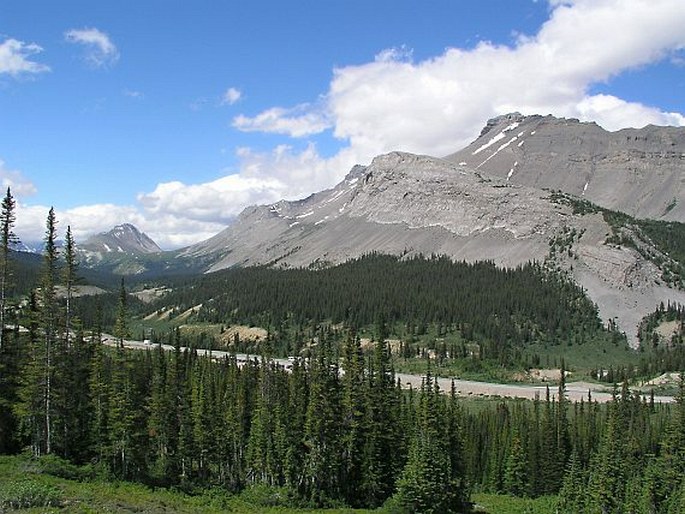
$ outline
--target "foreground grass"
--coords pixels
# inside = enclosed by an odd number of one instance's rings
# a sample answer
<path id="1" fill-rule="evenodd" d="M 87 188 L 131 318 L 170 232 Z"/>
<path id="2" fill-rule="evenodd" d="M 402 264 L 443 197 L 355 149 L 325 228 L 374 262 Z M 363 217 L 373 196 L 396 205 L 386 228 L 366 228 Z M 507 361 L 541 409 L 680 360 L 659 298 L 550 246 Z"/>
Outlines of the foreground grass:
<path id="1" fill-rule="evenodd" d="M 314 509 L 295 509 L 268 505 L 272 500 L 275 504 L 278 500 L 256 491 L 248 491 L 240 495 L 232 495 L 222 489 L 210 489 L 196 495 L 190 495 L 179 491 L 164 489 L 152 489 L 143 485 L 124 482 L 111 482 L 100 479 L 78 480 L 78 467 L 56 465 L 49 460 L 36 460 L 24 457 L 0 456 L 0 513 L 19 509 L 26 513 L 81 513 L 86 514 L 143 512 L 152 514 L 163 513 L 197 514 L 232 513 L 299 514 L 315 513 L 340 514 L 362 514 L 370 511 L 347 509 L 318 510 Z M 74 475 L 72 479 L 54 475 Z"/>
<path id="2" fill-rule="evenodd" d="M 475 513 L 500 514 L 555 514 L 557 511 L 555 507 L 557 498 L 554 496 L 542 497 L 534 499 L 522 498 L 501 495 L 489 494 L 474 494 L 472 500 L 476 506 Z"/>
<path id="3" fill-rule="evenodd" d="M 167 489 L 152 489 L 143 485 L 125 482 L 113 482 L 91 477 L 90 469 L 76 467 L 55 459 L 33 459 L 23 456 L 0 456 L 0 512 L 19 510 L 23 513 L 57 514 L 72 513 L 86 514 L 127 513 L 135 512 L 154 514 L 201 514 L 229 513 L 243 514 L 371 514 L 393 514 L 393 509 L 379 509 L 375 511 L 355 509 L 299 509 L 277 506 L 279 499 L 274 496 L 274 490 L 262 489 L 248 490 L 239 495 L 233 495 L 221 489 L 211 489 L 195 495 Z M 555 497 L 523 499 L 491 494 L 477 494 L 472 497 L 478 514 L 554 514 Z"/>

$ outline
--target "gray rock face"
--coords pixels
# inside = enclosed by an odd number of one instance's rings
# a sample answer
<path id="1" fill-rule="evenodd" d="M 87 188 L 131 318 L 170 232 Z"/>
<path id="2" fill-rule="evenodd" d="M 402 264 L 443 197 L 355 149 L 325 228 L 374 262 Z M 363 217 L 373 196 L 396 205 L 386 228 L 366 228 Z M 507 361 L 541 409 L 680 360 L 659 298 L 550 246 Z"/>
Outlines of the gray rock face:
<path id="1" fill-rule="evenodd" d="M 547 117 L 513 114 L 490 120 L 477 140 L 467 148 L 443 159 L 397 152 L 377 157 L 369 166 L 356 166 L 338 186 L 295 202 L 282 201 L 271 205 L 247 207 L 235 223 L 209 240 L 185 249 L 179 256 L 208 262 L 208 272 L 235 266 L 264 264 L 289 267 L 322 266 L 339 263 L 374 251 L 398 255 L 439 254 L 466 261 L 490 260 L 498 265 L 510 267 L 535 260 L 565 272 L 586 290 L 605 320 L 613 319 L 635 344 L 638 322 L 661 301 L 685 302 L 685 294 L 664 285 L 659 268 L 633 248 L 606 243 L 611 230 L 601 214 L 576 215 L 568 204 L 559 201 L 550 190 L 561 190 L 603 206 L 641 217 L 685 221 L 685 129 L 652 127 L 608 133 L 595 124 Z M 564 249 L 551 251 L 560 240 Z"/>
<path id="2" fill-rule="evenodd" d="M 126 223 L 115 227 L 108 232 L 99 234 L 91 237 L 84 242 L 79 248 L 93 253 L 98 253 L 103 255 L 110 254 L 129 254 L 140 255 L 161 252 L 161 250 L 155 242 L 145 234 L 139 231 L 135 226 Z"/>
<path id="3" fill-rule="evenodd" d="M 211 259 L 210 271 L 236 266 L 264 264 L 289 267 L 321 266 L 339 263 L 373 251 L 400 255 L 439 254 L 466 261 L 490 260 L 501 266 L 515 266 L 532 260 L 543 261 L 570 274 L 599 306 L 601 316 L 606 320 L 613 319 L 635 344 L 638 321 L 663 299 L 685 303 L 685 294 L 668 288 L 659 281 L 660 270 L 633 249 L 605 244 L 611 230 L 601 214 L 574 215 L 570 206 L 556 200 L 549 191 L 513 183 L 443 159 L 394 152 L 377 158 L 367 167 L 358 166 L 336 187 L 296 202 L 282 201 L 272 205 L 251 207 L 245 210 L 234 224 L 216 236 L 181 253 L 181 257 Z M 550 253 L 550 241 L 568 239 L 571 233 L 576 234 L 563 252 Z"/>
<path id="4" fill-rule="evenodd" d="M 583 123 L 573 119 L 560 119 L 550 116 L 525 116 L 515 113 L 491 119 L 478 138 L 466 148 L 446 158 L 451 161 L 506 180 L 510 183 L 559 190 L 584 198 L 604 207 L 625 212 L 639 218 L 660 219 L 685 222 L 685 128 L 647 126 L 641 129 L 625 129 L 610 133 L 593 123 Z"/>

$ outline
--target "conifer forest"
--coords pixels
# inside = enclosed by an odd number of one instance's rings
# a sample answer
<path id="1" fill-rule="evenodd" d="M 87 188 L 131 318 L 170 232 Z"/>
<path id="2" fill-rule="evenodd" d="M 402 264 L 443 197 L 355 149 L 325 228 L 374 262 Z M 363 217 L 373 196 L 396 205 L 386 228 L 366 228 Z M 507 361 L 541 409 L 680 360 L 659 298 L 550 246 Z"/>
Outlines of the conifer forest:
<path id="1" fill-rule="evenodd" d="M 661 305 L 640 325 L 641 348 L 610 369 L 594 370 L 595 377 L 613 383 L 613 401 L 599 404 L 592 396 L 572 403 L 565 394 L 570 359 L 559 358 L 560 380 L 534 401 L 507 398 L 467 399 L 452 390 L 439 390 L 436 378 L 450 371 L 518 370 L 540 365 L 544 355 L 596 345 L 612 349 L 627 347 L 624 335 L 601 323 L 595 306 L 574 283 L 536 263 L 506 270 L 489 263 L 465 264 L 434 256 L 408 259 L 373 254 L 335 267 L 289 270 L 261 267 L 228 270 L 209 275 L 170 277 L 165 283 L 170 293 L 146 306 L 129 294 L 130 285 L 120 278 L 109 294 L 77 299 L 73 291 L 81 276 L 74 239 L 68 227 L 60 247 L 54 210 L 47 214 L 43 256 L 36 273 L 28 273 L 14 251 L 15 202 L 8 188 L 0 213 L 0 342 L 0 453 L 41 460 L 49 455 L 101 477 L 193 493 L 215 487 L 234 495 L 253 488 L 267 488 L 292 508 L 360 508 L 399 513 L 452 513 L 478 511 L 472 497 L 481 491 L 525 498 L 551 497 L 557 513 L 685 513 L 685 382 L 682 374 L 672 403 L 660 403 L 631 389 L 633 384 L 656 374 L 685 368 L 682 332 L 665 346 L 652 335 L 660 320 L 684 320 L 685 312 L 679 305 Z M 266 341 L 258 346 L 235 337 L 230 349 L 253 354 L 251 358 L 200 356 L 195 349 L 220 345 L 175 328 L 154 334 L 154 341 L 173 345 L 172 352 L 155 343 L 143 351 L 124 348 L 124 339 L 146 339 L 135 320 L 172 305 L 178 313 L 200 305 L 194 314 L 196 323 L 259 326 L 269 331 Z M 415 389 L 402 384 L 396 373 L 410 365 L 421 369 L 422 385 Z M 106 332 L 118 342 L 113 347 L 100 343 Z M 278 365 L 272 357 L 290 357 L 289 366 Z M 389 339 L 400 339 L 399 347 L 390 346 Z"/>

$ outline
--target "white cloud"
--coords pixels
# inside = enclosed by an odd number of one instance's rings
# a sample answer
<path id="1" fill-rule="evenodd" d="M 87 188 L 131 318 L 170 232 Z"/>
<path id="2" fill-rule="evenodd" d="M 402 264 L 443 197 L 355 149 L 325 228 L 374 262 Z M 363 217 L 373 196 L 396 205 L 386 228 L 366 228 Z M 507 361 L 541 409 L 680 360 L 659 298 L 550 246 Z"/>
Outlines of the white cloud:
<path id="1" fill-rule="evenodd" d="M 385 49 L 380 52 L 375 56 L 374 60 L 377 62 L 411 62 L 413 55 L 413 50 L 403 45 L 404 46 Z"/>
<path id="2" fill-rule="evenodd" d="M 157 244 L 166 249 L 178 248 L 211 237 L 225 227 L 224 223 L 203 222 L 179 216 L 164 213 L 158 214 L 147 213 L 136 206 L 121 206 L 110 204 L 96 204 L 63 210 L 56 209 L 58 238 L 63 238 L 67 225 L 71 227 L 77 246 L 83 243 L 92 235 L 111 230 L 114 226 L 124 223 L 131 223 L 152 238 Z M 15 232 L 23 242 L 37 242 L 44 240 L 46 219 L 50 206 L 30 205 L 18 201 L 16 210 L 17 216 Z"/>
<path id="3" fill-rule="evenodd" d="M 239 101 L 242 96 L 242 92 L 234 87 L 229 87 L 224 93 L 221 100 L 221 105 L 232 105 Z"/>
<path id="4" fill-rule="evenodd" d="M 439 155 L 453 152 L 472 140 L 489 117 L 514 111 L 530 114 L 552 114 L 596 121 L 609 130 L 648 124 L 683 124 L 682 114 L 664 112 L 657 108 L 605 95 L 590 95 L 592 85 L 604 82 L 625 71 L 639 68 L 669 57 L 677 59 L 676 53 L 685 47 L 685 11 L 680 0 L 550 0 L 550 17 L 535 36 L 522 36 L 511 46 L 482 42 L 472 49 L 449 48 L 440 56 L 413 63 L 411 51 L 404 47 L 382 50 L 367 64 L 336 68 L 324 105 L 302 105 L 292 109 L 273 107 L 251 118 L 240 116 L 234 119 L 234 126 L 242 130 L 273 132 L 299 137 L 314 134 L 332 125 L 335 137 L 348 142 L 347 152 L 355 155 L 357 161 L 365 162 L 377 154 L 397 149 Z"/>
<path id="5" fill-rule="evenodd" d="M 65 38 L 68 42 L 80 44 L 86 47 L 85 61 L 95 68 L 107 67 L 116 63 L 119 58 L 119 53 L 117 48 L 112 42 L 107 34 L 96 28 L 86 28 L 82 29 L 72 29 L 64 33 Z"/>
<path id="6" fill-rule="evenodd" d="M 664 112 L 654 108 L 647 107 L 641 104 L 628 102 L 611 95 L 594 95 L 585 97 L 576 107 L 579 117 L 586 120 L 602 120 L 602 125 L 606 128 L 616 130 L 634 125 L 634 120 L 641 120 L 640 126 L 648 123 L 678 126 L 685 126 L 685 116 L 679 113 L 669 112 Z"/>
<path id="7" fill-rule="evenodd" d="M 284 198 L 294 199 L 310 192 L 312 187 L 319 188 L 329 185 L 330 169 L 312 145 L 300 153 L 295 153 L 288 145 L 278 147 L 269 153 L 260 153 L 244 148 L 238 150 L 238 156 L 241 162 L 239 173 L 232 173 L 210 182 L 199 184 L 187 184 L 177 181 L 159 184 L 152 192 L 139 195 L 138 200 L 147 214 L 153 216 L 172 216 L 202 222 L 226 225 L 247 206 L 252 204 L 274 202 Z"/>
<path id="8" fill-rule="evenodd" d="M 596 121 L 608 129 L 655 124 L 683 124 L 683 116 L 640 104 L 588 93 L 592 85 L 606 81 L 622 72 L 658 61 L 685 44 L 685 11 L 680 0 L 579 0 L 572 2 L 555 2 L 550 18 L 535 36 L 520 38 L 514 46 L 499 46 L 484 41 L 471 50 L 448 49 L 440 56 L 417 63 L 385 56 L 367 64 L 336 69 L 329 93 L 329 108 L 335 121 L 335 136 L 348 141 L 360 156 L 370 157 L 378 153 L 398 149 L 442 155 L 455 151 L 474 138 L 488 117 L 513 111 L 575 117 Z"/>
<path id="9" fill-rule="evenodd" d="M 114 226 L 126 222 L 137 224 L 143 224 L 145 220 L 136 208 L 131 206 L 119 206 L 111 204 L 98 204 L 78 207 L 64 210 L 56 209 L 56 216 L 58 232 L 60 239 L 65 232 L 67 226 L 71 226 L 74 237 L 77 243 L 82 242 L 90 235 L 109 230 Z M 46 219 L 50 206 L 32 205 L 17 201 L 17 221 L 14 230 L 23 241 L 39 241 L 44 238 Z"/>
<path id="10" fill-rule="evenodd" d="M 245 132 L 265 132 L 288 135 L 292 137 L 302 137 L 317 134 L 331 127 L 331 123 L 325 111 L 319 107 L 308 104 L 304 104 L 288 109 L 276 107 L 267 110 L 252 118 L 241 115 L 234 118 L 233 127 Z"/>
<path id="11" fill-rule="evenodd" d="M 19 171 L 7 169 L 5 162 L 0 159 L 0 186 L 1 184 L 0 196 L 4 197 L 6 191 L 9 186 L 12 194 L 15 198 L 30 196 L 36 193 L 35 185 Z"/>
<path id="12" fill-rule="evenodd" d="M 43 51 L 42 47 L 34 43 L 26 43 L 10 38 L 0 43 L 0 74 L 8 74 L 15 77 L 24 74 L 33 74 L 50 71 L 49 66 L 30 60 L 30 57 Z"/>

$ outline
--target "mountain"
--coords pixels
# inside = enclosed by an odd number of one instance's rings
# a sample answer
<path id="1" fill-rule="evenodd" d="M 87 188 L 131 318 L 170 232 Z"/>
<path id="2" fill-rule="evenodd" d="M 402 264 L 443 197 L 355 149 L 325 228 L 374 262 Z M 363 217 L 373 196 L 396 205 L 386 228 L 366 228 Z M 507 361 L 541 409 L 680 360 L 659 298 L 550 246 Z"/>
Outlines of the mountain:
<path id="1" fill-rule="evenodd" d="M 13 244 L 11 249 L 18 252 L 34 254 L 42 254 L 44 247 L 44 241 L 25 241 L 21 240 L 18 242 Z M 57 245 L 62 245 L 59 241 Z"/>
<path id="2" fill-rule="evenodd" d="M 118 274 L 140 274 L 148 269 L 146 262 L 149 258 L 155 259 L 162 251 L 154 241 L 131 224 L 116 225 L 112 230 L 89 237 L 83 244 L 77 244 L 77 249 L 80 255 L 81 261 L 89 267 L 104 268 Z"/>
<path id="3" fill-rule="evenodd" d="M 596 124 L 548 116 L 526 116 L 514 113 L 489 120 L 479 137 L 467 147 L 446 158 L 452 162 L 504 179 L 509 183 L 559 190 L 587 199 L 601 206 L 627 213 L 635 217 L 685 222 L 685 129 L 674 127 L 659 127 L 650 125 L 641 129 L 625 129 L 614 132 L 608 132 Z"/>
<path id="4" fill-rule="evenodd" d="M 83 244 L 79 245 L 81 249 L 92 252 L 109 253 L 118 253 L 141 254 L 157 253 L 162 251 L 154 241 L 131 224 L 126 223 L 121 225 L 116 226 L 108 232 L 104 232 L 90 237 Z"/>
<path id="5" fill-rule="evenodd" d="M 295 202 L 282 201 L 272 205 L 251 207 L 244 210 L 234 224 L 216 236 L 182 252 L 182 256 L 195 257 L 211 254 L 217 258 L 210 271 L 237 265 L 274 264 L 289 266 L 300 266 L 333 264 L 374 251 L 397 254 L 447 254 L 457 259 L 476 260 L 492 259 L 501 265 L 514 266 L 532 259 L 543 258 L 549 250 L 548 237 L 569 223 L 570 210 L 551 201 L 548 194 L 536 189 L 513 185 L 437 158 L 394 152 L 376 158 L 368 167 L 356 166 L 337 187 Z"/>
<path id="6" fill-rule="evenodd" d="M 323 267 L 373 252 L 401 255 L 438 254 L 465 261 L 491 260 L 499 266 L 513 267 L 533 259 L 569 276 L 584 288 L 606 321 L 616 322 L 635 344 L 638 322 L 661 301 L 685 303 L 683 263 L 675 258 L 670 243 L 657 244 L 665 225 L 656 228 L 585 201 L 589 198 L 601 206 L 664 219 L 679 219 L 682 205 L 678 188 L 666 186 L 680 181 L 680 172 L 674 168 L 684 150 L 682 129 L 647 129 L 607 133 L 597 126 L 569 120 L 513 115 L 491 121 L 478 139 L 467 150 L 444 159 L 398 152 L 376 157 L 369 166 L 355 166 L 338 186 L 295 202 L 284 201 L 245 209 L 234 224 L 210 239 L 180 251 L 180 259 L 207 261 L 209 272 L 234 266 L 263 265 L 290 267 Z M 530 174 L 523 163 L 511 174 L 485 167 L 511 146 L 528 151 L 521 162 L 532 166 Z M 608 162 L 618 162 L 618 155 L 624 160 L 612 187 L 603 184 L 612 172 Z M 573 188 L 584 165 L 589 167 L 579 190 Z M 631 193 L 635 198 L 629 206 L 614 191 Z M 655 140 L 675 142 L 659 154 Z M 529 184 L 516 183 L 517 169 L 521 178 L 530 175 Z M 666 227 L 683 234 L 683 225 L 677 224 Z M 534 170 L 548 165 L 552 167 L 548 174 Z M 592 146 L 592 133 L 603 139 Z M 621 133 L 622 142 L 607 143 Z M 482 154 L 493 148 L 489 162 Z M 466 154 L 481 161 L 466 161 Z M 557 190 L 576 192 L 576 197 Z M 643 150 L 635 150 L 635 141 Z"/>

